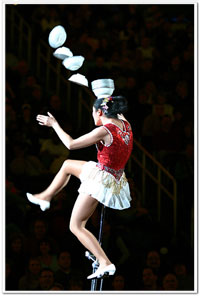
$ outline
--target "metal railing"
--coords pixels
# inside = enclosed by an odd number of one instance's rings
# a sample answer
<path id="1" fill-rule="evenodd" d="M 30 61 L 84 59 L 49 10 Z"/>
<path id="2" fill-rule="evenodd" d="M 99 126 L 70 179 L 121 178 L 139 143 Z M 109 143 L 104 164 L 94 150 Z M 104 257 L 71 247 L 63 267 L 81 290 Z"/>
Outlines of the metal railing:
<path id="1" fill-rule="evenodd" d="M 135 139 L 134 144 L 133 153 L 128 163 L 127 169 L 130 174 L 133 173 L 139 169 L 140 178 L 136 178 L 140 185 L 141 190 L 142 204 L 144 205 L 148 204 L 148 199 L 150 199 L 149 207 L 151 207 L 152 198 L 149 198 L 151 194 L 155 194 L 157 200 L 154 199 L 154 206 L 157 202 L 157 218 L 159 222 L 161 221 L 164 216 L 165 220 L 171 220 L 170 213 L 165 212 L 170 205 L 166 205 L 166 200 L 163 200 L 167 197 L 172 204 L 172 211 L 173 221 L 171 221 L 173 226 L 173 232 L 176 236 L 177 226 L 177 183 L 175 179 L 163 165 L 159 162 Z M 154 185 L 153 187 L 151 181 Z"/>
<path id="2" fill-rule="evenodd" d="M 15 48 L 15 55 L 16 53 L 19 58 L 25 58 L 30 67 L 31 63 L 32 43 L 32 34 L 31 29 L 29 25 L 14 8 L 14 5 L 10 4 L 10 5 L 6 4 L 8 5 L 5 5 L 6 20 L 6 41 L 9 46 L 10 47 L 14 50 Z"/>
<path id="3" fill-rule="evenodd" d="M 91 108 L 94 97 L 91 92 L 87 87 L 80 87 L 68 81 L 67 76 L 69 73 L 64 77 L 61 70 L 61 62 L 59 61 L 52 60 L 52 49 L 42 39 L 36 47 L 37 49 L 37 54 L 32 54 L 32 39 L 31 28 L 27 23 L 18 13 L 14 8 L 12 4 L 5 7 L 7 11 L 8 29 L 7 34 L 9 34 L 9 47 L 15 49 L 16 57 L 25 59 L 29 65 L 36 64 L 36 69 L 35 69 L 37 76 L 43 78 L 45 88 L 52 89 L 65 100 L 67 110 L 73 110 L 73 117 L 76 123 L 77 128 L 92 128 L 93 124 L 92 117 L 89 113 L 91 112 Z M 177 194 L 176 181 L 172 175 L 135 139 L 133 153 L 127 165 L 127 169 L 130 174 L 134 173 L 141 177 L 137 179 L 141 190 L 144 207 L 150 201 L 153 207 L 157 209 L 157 218 L 160 222 L 164 216 L 166 220 L 173 217 L 172 225 L 174 235 L 176 234 L 177 224 Z M 154 192 L 156 199 L 152 200 L 151 196 Z M 166 205 L 166 197 L 170 204 Z M 71 98 L 73 94 L 74 99 Z"/>

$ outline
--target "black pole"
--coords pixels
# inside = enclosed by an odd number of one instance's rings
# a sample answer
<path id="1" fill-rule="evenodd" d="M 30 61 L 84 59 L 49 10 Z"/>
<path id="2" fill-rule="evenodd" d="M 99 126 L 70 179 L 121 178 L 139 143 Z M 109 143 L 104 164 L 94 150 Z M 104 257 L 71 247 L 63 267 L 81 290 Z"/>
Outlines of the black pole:
<path id="1" fill-rule="evenodd" d="M 106 206 L 102 205 L 101 213 L 100 226 L 99 235 L 99 239 L 98 240 L 100 245 L 102 245 L 102 239 L 103 227 L 105 215 Z"/>
<path id="2" fill-rule="evenodd" d="M 100 221 L 99 237 L 98 240 L 99 244 L 102 245 L 102 240 L 103 228 L 104 220 L 105 216 L 106 206 L 102 205 Z M 93 268 L 93 274 L 98 268 L 99 264 L 94 256 L 87 251 L 86 252 L 86 256 L 88 259 L 93 260 L 92 266 Z M 93 291 L 97 290 L 97 278 L 91 280 L 91 291 Z M 100 286 L 99 290 L 101 291 L 102 290 L 103 282 L 103 278 L 101 278 Z"/>

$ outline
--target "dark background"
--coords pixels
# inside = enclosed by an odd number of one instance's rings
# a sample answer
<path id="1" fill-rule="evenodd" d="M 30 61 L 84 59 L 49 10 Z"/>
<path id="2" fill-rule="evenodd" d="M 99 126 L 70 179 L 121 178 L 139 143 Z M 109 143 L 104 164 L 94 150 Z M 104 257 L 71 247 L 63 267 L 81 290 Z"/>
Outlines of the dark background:
<path id="1" fill-rule="evenodd" d="M 147 204 L 140 204 L 137 199 L 141 190 L 135 182 L 133 190 L 135 201 L 130 212 L 125 210 L 123 214 L 108 209 L 106 215 L 105 239 L 103 245 L 117 267 L 118 272 L 121 276 L 122 286 L 115 288 L 112 279 L 105 279 L 105 290 L 151 290 L 150 285 L 144 286 L 142 275 L 147 264 L 157 276 L 157 285 L 155 290 L 193 290 L 193 220 L 194 182 L 194 5 L 185 4 L 161 5 L 85 5 L 19 5 L 13 7 L 21 16 L 32 27 L 33 52 L 36 56 L 36 48 L 40 38 L 48 44 L 48 35 L 53 27 L 60 24 L 66 29 L 68 36 L 67 45 L 75 55 L 82 55 L 86 58 L 80 73 L 86 76 L 90 82 L 96 79 L 109 77 L 114 79 L 116 88 L 115 93 L 123 95 L 129 100 L 129 110 L 126 116 L 132 125 L 135 138 L 158 160 L 163 164 L 176 179 L 178 188 L 178 207 L 179 215 L 177 235 L 174 237 L 170 229 L 166 229 L 155 220 Z M 23 275 L 33 279 L 28 268 L 29 259 L 34 256 L 42 260 L 40 241 L 45 238 L 51 246 L 51 255 L 55 259 L 61 250 L 68 250 L 71 257 L 71 270 L 65 279 L 69 286 L 60 289 L 69 290 L 90 290 L 90 283 L 85 280 L 87 275 L 91 273 L 91 265 L 84 256 L 84 249 L 68 230 L 68 222 L 79 184 L 77 180 L 71 179 L 69 184 L 52 203 L 51 209 L 44 213 L 35 206 L 28 204 L 24 192 L 36 193 L 44 189 L 52 179 L 60 162 L 69 157 L 74 159 L 97 160 L 95 147 L 70 152 L 63 148 L 51 130 L 38 126 L 35 120 L 37 114 L 49 110 L 73 138 L 89 131 L 84 128 L 76 128 L 73 110 L 66 110 L 64 95 L 59 97 L 54 90 L 53 84 L 49 89 L 45 89 L 45 77 L 37 77 L 34 65 L 28 65 L 26 59 L 19 58 L 15 47 L 10 46 L 8 33 L 6 36 L 6 101 L 5 105 L 6 121 L 6 290 L 20 290 L 19 283 Z M 98 208 L 88 226 L 97 236 L 100 208 Z M 150 251 L 155 251 L 160 260 L 158 266 L 148 263 L 147 257 Z M 173 275 L 172 288 L 163 285 L 163 280 L 168 273 Z M 6 33 L 10 25 L 10 5 L 6 5 Z M 34 290 L 41 290 L 39 272 L 33 277 L 36 282 Z M 37 235 L 34 225 L 39 221 L 43 226 L 43 233 Z M 166 254 L 161 250 L 162 246 L 169 250 Z M 62 67 L 63 75 L 70 76 Z M 72 273 L 78 269 L 80 274 Z M 122 253 L 128 255 L 123 258 Z M 52 289 L 50 285 L 46 290 Z"/>

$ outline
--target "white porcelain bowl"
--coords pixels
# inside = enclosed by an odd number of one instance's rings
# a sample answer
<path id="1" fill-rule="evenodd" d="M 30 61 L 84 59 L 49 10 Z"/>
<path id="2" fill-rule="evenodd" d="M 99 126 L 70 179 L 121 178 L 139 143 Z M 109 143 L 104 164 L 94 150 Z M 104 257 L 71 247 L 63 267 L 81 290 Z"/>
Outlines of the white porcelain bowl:
<path id="1" fill-rule="evenodd" d="M 73 55 L 73 54 L 69 48 L 65 47 L 59 47 L 61 48 L 57 48 L 55 52 L 52 54 L 57 58 L 63 60 L 68 57 L 72 57 Z"/>
<path id="2" fill-rule="evenodd" d="M 111 79 L 99 79 L 91 82 L 92 90 L 97 97 L 97 98 L 101 98 L 111 96 L 113 93 L 115 88 L 114 85 L 114 81 Z"/>
<path id="3" fill-rule="evenodd" d="M 85 59 L 83 56 L 72 56 L 74 57 L 69 57 L 64 59 L 62 63 L 65 67 L 65 68 L 69 70 L 74 71 L 78 70 L 82 65 Z"/>
<path id="4" fill-rule="evenodd" d="M 87 87 L 88 87 L 88 81 L 85 76 L 78 73 L 73 75 L 72 75 L 68 80 L 72 82 L 74 82 L 78 84 L 83 85 Z"/>
<path id="5" fill-rule="evenodd" d="M 114 89 L 108 88 L 101 88 L 93 90 L 94 93 L 98 99 L 111 96 L 113 93 Z"/>
<path id="6" fill-rule="evenodd" d="M 96 89 L 97 88 L 113 88 L 114 90 L 114 81 L 111 79 L 99 79 L 95 80 L 91 82 L 92 90 Z"/>
<path id="7" fill-rule="evenodd" d="M 54 48 L 57 48 L 63 45 L 65 42 L 67 38 L 67 34 L 63 26 L 59 25 L 55 27 L 51 30 L 51 31 L 48 38 L 49 45 Z"/>

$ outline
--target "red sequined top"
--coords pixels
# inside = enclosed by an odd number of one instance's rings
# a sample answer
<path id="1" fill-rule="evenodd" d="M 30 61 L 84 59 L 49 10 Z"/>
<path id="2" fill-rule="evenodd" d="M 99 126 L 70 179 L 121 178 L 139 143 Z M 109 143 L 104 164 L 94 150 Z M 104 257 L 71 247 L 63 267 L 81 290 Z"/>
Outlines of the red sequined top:
<path id="1" fill-rule="evenodd" d="M 126 121 L 122 120 L 123 126 L 123 130 L 116 125 L 112 123 L 107 124 L 103 126 L 107 131 L 110 135 L 111 139 L 111 143 L 106 146 L 100 141 L 97 145 L 98 152 L 97 155 L 98 163 L 97 165 L 100 169 L 105 170 L 114 175 L 118 181 L 123 173 L 124 168 L 131 154 L 133 145 L 133 137 L 132 130 L 130 124 Z"/>

